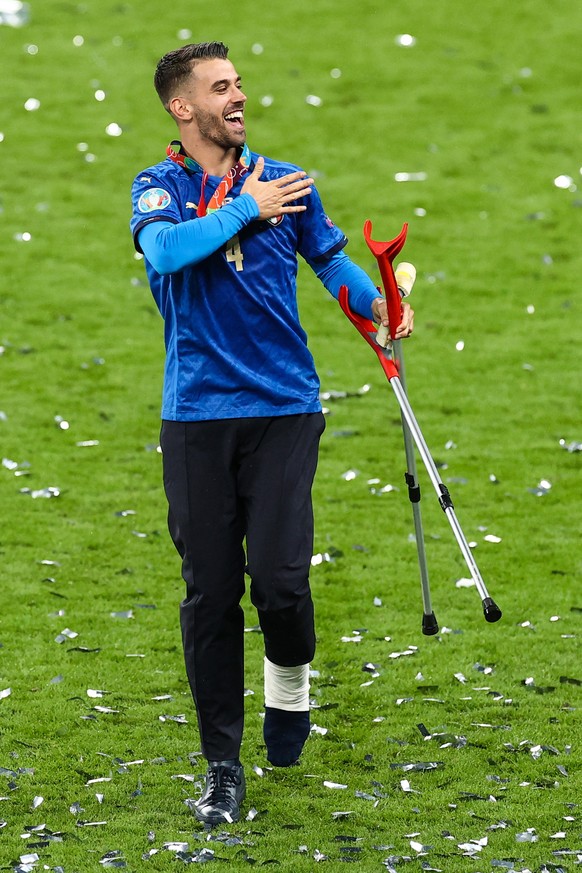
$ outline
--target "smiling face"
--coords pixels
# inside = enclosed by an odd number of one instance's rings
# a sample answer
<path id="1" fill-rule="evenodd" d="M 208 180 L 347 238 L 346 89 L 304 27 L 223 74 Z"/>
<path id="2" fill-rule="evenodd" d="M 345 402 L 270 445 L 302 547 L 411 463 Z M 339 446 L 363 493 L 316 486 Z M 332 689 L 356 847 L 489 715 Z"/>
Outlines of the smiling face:
<path id="1" fill-rule="evenodd" d="M 212 59 L 198 62 L 194 66 L 190 77 L 180 90 L 180 94 L 169 101 L 169 109 L 180 124 L 194 124 L 196 131 L 191 131 L 201 144 L 217 146 L 225 151 L 242 146 L 247 138 L 244 122 L 244 107 L 247 99 L 241 88 L 241 80 L 232 63 L 226 59 Z"/>

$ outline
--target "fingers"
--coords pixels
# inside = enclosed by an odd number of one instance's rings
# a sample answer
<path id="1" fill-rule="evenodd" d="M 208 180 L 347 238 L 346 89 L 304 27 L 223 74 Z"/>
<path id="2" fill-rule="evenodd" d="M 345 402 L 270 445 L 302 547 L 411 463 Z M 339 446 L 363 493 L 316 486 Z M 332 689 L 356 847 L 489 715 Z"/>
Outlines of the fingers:
<path id="1" fill-rule="evenodd" d="M 396 331 L 396 339 L 399 339 L 407 337 L 413 332 L 414 326 L 414 312 L 409 303 L 403 303 L 402 308 L 402 320 Z"/>
<path id="2" fill-rule="evenodd" d="M 289 183 L 284 185 L 278 184 L 276 186 L 288 195 L 302 191 L 307 193 L 311 193 L 311 187 L 313 184 L 313 178 L 304 178 L 293 183 Z"/>
<path id="3" fill-rule="evenodd" d="M 242 192 L 253 196 L 259 207 L 259 218 L 266 219 L 288 213 L 304 212 L 307 208 L 305 204 L 296 202 L 310 195 L 312 191 L 313 180 L 303 171 L 297 171 L 269 180 L 261 180 L 260 178 L 264 170 L 265 161 L 263 157 L 258 157 L 253 171 L 247 178 L 242 188 Z"/>
<path id="4" fill-rule="evenodd" d="M 291 173 L 273 180 L 273 183 L 279 187 L 291 187 L 292 185 L 313 184 L 313 178 L 306 178 L 308 174 L 304 171 L 296 171 L 298 172 Z"/>
<path id="5" fill-rule="evenodd" d="M 377 297 L 372 303 L 372 315 L 374 320 L 377 324 L 381 324 L 388 328 L 389 324 L 386 301 L 384 297 Z"/>
<path id="6" fill-rule="evenodd" d="M 264 159 L 262 156 L 258 156 L 255 166 L 251 175 L 257 179 L 261 179 L 260 178 L 264 169 Z"/>
<path id="7" fill-rule="evenodd" d="M 309 196 L 312 192 L 313 179 L 306 176 L 305 172 L 291 174 L 287 177 L 283 177 L 284 184 L 280 189 L 283 194 L 283 201 L 284 205 L 283 212 L 301 212 L 306 210 L 307 206 L 304 204 L 299 204 L 295 202 Z"/>
<path id="8" fill-rule="evenodd" d="M 287 187 L 293 184 L 301 186 L 302 182 L 308 185 L 313 184 L 313 178 L 306 179 L 307 173 L 304 171 L 296 171 L 272 180 L 267 184 L 271 184 L 275 187 Z M 263 172 L 265 161 L 264 157 L 258 156 L 255 166 L 251 175 L 255 178 L 259 180 Z"/>
<path id="9" fill-rule="evenodd" d="M 305 184 L 290 185 L 281 190 L 281 193 L 279 197 L 281 203 L 286 204 L 297 199 L 302 198 L 311 194 L 312 189 L 309 183 L 312 180 L 306 180 Z"/>
<path id="10" fill-rule="evenodd" d="M 409 303 L 402 303 L 402 320 L 397 329 L 394 339 L 402 339 L 407 337 L 412 333 L 414 325 L 414 312 Z M 384 297 L 378 297 L 372 303 L 372 315 L 375 322 L 385 328 L 389 328 L 389 320 L 386 301 Z"/>

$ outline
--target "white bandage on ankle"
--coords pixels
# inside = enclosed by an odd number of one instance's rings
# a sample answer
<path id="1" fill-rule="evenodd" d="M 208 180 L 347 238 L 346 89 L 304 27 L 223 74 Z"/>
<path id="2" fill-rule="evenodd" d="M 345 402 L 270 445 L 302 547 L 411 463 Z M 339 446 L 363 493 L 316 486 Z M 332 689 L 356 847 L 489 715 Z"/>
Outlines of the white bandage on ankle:
<path id="1" fill-rule="evenodd" d="M 264 662 L 264 684 L 265 706 L 288 711 L 309 711 L 309 664 L 287 667 L 274 664 L 265 657 Z"/>

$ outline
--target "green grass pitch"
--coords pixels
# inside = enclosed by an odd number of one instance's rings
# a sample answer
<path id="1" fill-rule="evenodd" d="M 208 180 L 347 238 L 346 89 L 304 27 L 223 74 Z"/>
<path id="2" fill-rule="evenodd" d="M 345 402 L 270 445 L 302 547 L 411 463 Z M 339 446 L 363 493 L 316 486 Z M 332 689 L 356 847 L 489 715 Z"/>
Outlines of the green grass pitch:
<path id="1" fill-rule="evenodd" d="M 226 862 L 236 871 L 266 865 L 287 871 L 362 869 L 459 872 L 572 870 L 582 861 L 580 503 L 580 247 L 582 216 L 579 50 L 582 10 L 567 0 L 467 3 L 439 0 L 234 4 L 29 0 L 29 21 L 19 28 L 0 23 L 0 460 L 0 869 L 92 873 L 107 867 L 162 873 L 184 863 Z M 416 264 L 416 331 L 405 347 L 409 398 L 486 583 L 505 614 L 498 625 L 484 622 L 476 589 L 456 586 L 469 573 L 419 460 L 423 515 L 433 601 L 441 632 L 435 638 L 421 635 L 421 600 L 398 405 L 372 353 L 305 265 L 300 268 L 299 304 L 324 391 L 347 395 L 330 401 L 315 490 L 316 554 L 330 556 L 312 568 L 319 646 L 312 668 L 313 731 L 299 767 L 280 772 L 268 768 L 262 738 L 262 641 L 247 602 L 247 720 L 243 752 L 249 792 L 241 823 L 209 833 L 199 827 L 185 801 L 197 797 L 204 768 L 183 667 L 178 625 L 179 563 L 166 532 L 158 437 L 163 355 L 162 327 L 128 231 L 131 180 L 142 168 L 158 160 L 175 131 L 152 89 L 153 68 L 160 55 L 186 41 L 225 40 L 248 93 L 247 128 L 252 149 L 299 164 L 315 177 L 329 214 L 349 237 L 348 253 L 379 282 L 361 227 L 370 218 L 376 238 L 392 238 L 409 222 L 402 258 Z"/>

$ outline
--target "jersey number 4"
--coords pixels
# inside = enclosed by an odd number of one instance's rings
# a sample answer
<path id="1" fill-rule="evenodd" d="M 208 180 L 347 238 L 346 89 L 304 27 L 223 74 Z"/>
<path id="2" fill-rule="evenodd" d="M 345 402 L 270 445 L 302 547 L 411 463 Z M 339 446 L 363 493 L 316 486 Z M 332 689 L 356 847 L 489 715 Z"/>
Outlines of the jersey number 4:
<path id="1" fill-rule="evenodd" d="M 243 256 L 238 235 L 237 233 L 226 244 L 225 254 L 227 262 L 235 264 L 236 271 L 243 271 Z"/>

